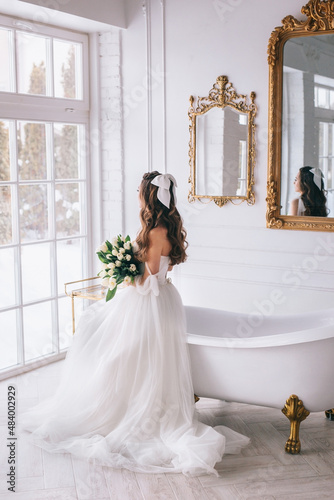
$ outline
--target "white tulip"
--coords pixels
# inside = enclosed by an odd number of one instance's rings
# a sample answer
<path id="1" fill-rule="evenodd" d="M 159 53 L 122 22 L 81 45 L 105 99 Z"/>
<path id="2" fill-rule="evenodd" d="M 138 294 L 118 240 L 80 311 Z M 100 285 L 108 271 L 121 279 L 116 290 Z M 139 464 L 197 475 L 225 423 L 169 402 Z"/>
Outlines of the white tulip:
<path id="1" fill-rule="evenodd" d="M 122 253 L 119 253 L 117 255 L 117 259 L 120 261 L 124 259 L 122 258 L 124 258 Z"/>
<path id="2" fill-rule="evenodd" d="M 108 248 L 105 242 L 102 244 L 101 243 L 100 250 L 100 251 L 105 252 L 109 249 Z"/>
<path id="3" fill-rule="evenodd" d="M 119 253 L 123 253 L 121 254 L 125 253 L 125 250 L 122 246 L 119 250 Z"/>
<path id="4" fill-rule="evenodd" d="M 128 253 L 125 257 L 127 261 L 130 261 L 131 259 L 131 255 L 129 254 Z"/>
<path id="5" fill-rule="evenodd" d="M 126 250 L 130 250 L 131 248 L 131 243 L 132 242 L 128 241 L 124 243 L 124 249 Z"/>
<path id="6" fill-rule="evenodd" d="M 115 236 L 112 240 L 112 244 L 113 246 L 117 246 L 118 242 L 117 236 L 116 238 Z"/>
<path id="7" fill-rule="evenodd" d="M 118 251 L 118 250 L 114 248 L 112 251 L 112 255 L 117 256 L 119 252 Z"/>
<path id="8" fill-rule="evenodd" d="M 111 271 L 113 271 L 115 267 L 115 264 L 113 263 L 111 263 L 107 265 L 108 269 Z"/>
<path id="9" fill-rule="evenodd" d="M 125 277 L 123 282 L 125 286 L 129 286 L 132 282 L 131 278 L 128 276 Z"/>
<path id="10" fill-rule="evenodd" d="M 120 260 L 116 260 L 115 265 L 116 263 L 116 267 L 121 267 L 122 264 Z"/>
<path id="11" fill-rule="evenodd" d="M 110 278 L 108 284 L 108 285 L 111 290 L 115 288 L 116 284 L 116 282 L 115 278 Z"/>
<path id="12" fill-rule="evenodd" d="M 130 270 L 132 271 L 136 271 L 136 265 L 135 264 L 131 264 L 130 266 Z"/>

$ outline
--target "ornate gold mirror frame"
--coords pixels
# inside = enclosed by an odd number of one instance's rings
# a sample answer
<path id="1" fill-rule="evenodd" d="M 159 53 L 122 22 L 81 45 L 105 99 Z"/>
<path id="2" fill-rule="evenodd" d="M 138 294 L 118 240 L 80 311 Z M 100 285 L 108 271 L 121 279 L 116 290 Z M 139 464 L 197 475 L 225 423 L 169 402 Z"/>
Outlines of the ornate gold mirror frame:
<path id="1" fill-rule="evenodd" d="M 268 47 L 269 79 L 269 121 L 268 156 L 267 207 L 266 219 L 268 228 L 300 230 L 327 231 L 334 231 L 334 217 L 326 217 L 281 215 L 282 133 L 283 102 L 283 54 L 284 44 L 290 39 L 298 37 L 308 37 L 325 34 L 333 34 L 334 41 L 334 0 L 311 0 L 301 8 L 301 13 L 307 16 L 307 20 L 301 21 L 290 15 L 285 17 L 282 21 L 282 26 L 276 27 L 270 37 Z"/>
<path id="2" fill-rule="evenodd" d="M 219 76 L 209 93 L 208 97 L 198 97 L 190 96 L 190 106 L 188 113 L 190 123 L 189 128 L 190 134 L 189 153 L 190 176 L 188 181 L 191 185 L 190 191 L 188 197 L 189 202 L 193 202 L 198 198 L 201 202 L 203 198 L 213 200 L 220 208 L 229 201 L 234 204 L 245 201 L 250 205 L 254 204 L 255 200 L 255 196 L 253 191 L 254 179 L 255 151 L 255 128 L 254 119 L 257 109 L 254 102 L 255 98 L 255 92 L 251 92 L 250 97 L 250 103 L 247 95 L 239 95 L 228 80 L 228 76 Z M 245 166 L 245 178 L 243 181 L 243 195 L 239 195 L 232 193 L 222 196 L 214 194 L 197 192 L 198 160 L 198 149 L 197 140 L 198 118 L 216 108 L 220 109 L 231 108 L 232 113 L 243 114 L 245 118 L 244 122 L 247 129 L 245 136 L 248 140 L 244 142 L 247 148 L 244 148 Z M 228 176 L 228 165 L 234 163 L 234 172 L 236 169 L 237 160 L 233 160 L 226 158 L 229 154 L 225 153 L 225 161 L 219 158 L 220 163 L 221 175 L 224 176 L 224 167 Z M 215 131 L 215 136 L 223 140 L 223 136 L 224 132 Z M 201 168 L 206 168 L 206 164 L 204 160 L 204 167 Z"/>

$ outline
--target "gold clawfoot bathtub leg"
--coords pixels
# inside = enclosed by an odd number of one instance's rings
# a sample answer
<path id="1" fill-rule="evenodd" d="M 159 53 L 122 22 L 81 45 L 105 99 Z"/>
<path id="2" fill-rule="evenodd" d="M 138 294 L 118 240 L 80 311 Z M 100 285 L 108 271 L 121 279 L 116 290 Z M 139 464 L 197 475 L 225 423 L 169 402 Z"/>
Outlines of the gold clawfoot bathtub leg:
<path id="1" fill-rule="evenodd" d="M 282 410 L 283 414 L 290 420 L 290 434 L 289 438 L 286 443 L 285 448 L 285 452 L 293 454 L 298 454 L 301 448 L 301 444 L 299 438 L 299 433 L 300 423 L 311 413 L 307 410 L 305 408 L 302 401 L 295 395 L 291 395 L 287 400 L 285 405 Z"/>
<path id="2" fill-rule="evenodd" d="M 334 419 L 334 408 L 327 410 L 325 412 L 326 417 L 330 420 L 333 421 Z"/>
<path id="3" fill-rule="evenodd" d="M 196 404 L 197 400 L 198 402 L 200 398 L 195 394 L 194 395 L 194 400 Z"/>

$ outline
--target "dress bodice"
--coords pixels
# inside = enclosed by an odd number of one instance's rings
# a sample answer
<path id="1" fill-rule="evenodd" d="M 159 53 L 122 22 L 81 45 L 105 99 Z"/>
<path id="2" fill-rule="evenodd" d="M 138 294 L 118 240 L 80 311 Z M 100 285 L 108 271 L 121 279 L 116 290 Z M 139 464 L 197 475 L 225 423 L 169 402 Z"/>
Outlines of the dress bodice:
<path id="1" fill-rule="evenodd" d="M 145 267 L 148 269 L 149 275 L 146 279 L 143 284 L 140 284 L 140 275 L 136 281 L 136 287 L 138 292 L 145 295 L 152 291 L 155 296 L 159 295 L 159 287 L 168 283 L 166 276 L 170 262 L 170 256 L 160 256 L 160 262 L 159 271 L 153 275 L 147 263 L 145 263 Z"/>
<path id="2" fill-rule="evenodd" d="M 163 256 L 163 254 L 160 258 L 160 264 L 158 273 L 157 273 L 153 275 L 152 274 L 147 264 L 146 265 L 150 275 L 155 276 L 157 276 L 159 284 L 164 284 L 166 281 L 166 276 L 168 269 L 170 260 L 169 256 Z"/>
<path id="3" fill-rule="evenodd" d="M 297 216 L 301 216 L 304 215 L 305 210 L 305 206 L 301 198 L 299 198 L 298 201 Z"/>

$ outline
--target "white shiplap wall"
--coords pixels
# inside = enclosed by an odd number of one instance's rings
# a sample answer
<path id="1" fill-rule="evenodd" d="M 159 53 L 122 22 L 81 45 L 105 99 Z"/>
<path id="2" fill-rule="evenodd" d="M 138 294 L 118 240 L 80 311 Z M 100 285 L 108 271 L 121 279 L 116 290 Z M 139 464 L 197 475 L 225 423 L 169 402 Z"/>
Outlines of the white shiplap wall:
<path id="1" fill-rule="evenodd" d="M 138 227 L 138 208 L 136 198 L 136 189 L 142 174 L 150 168 L 164 171 L 164 167 L 178 179 L 178 205 L 188 231 L 189 260 L 175 270 L 173 278 L 185 303 L 243 312 L 265 311 L 280 314 L 332 307 L 334 303 L 334 234 L 266 229 L 265 221 L 266 202 L 268 113 L 268 78 L 267 47 L 270 34 L 284 16 L 290 14 L 300 19 L 303 2 L 299 0 L 223 0 L 215 1 L 191 0 L 145 1 L 143 6 L 134 0 L 127 0 L 128 29 L 121 33 L 121 72 L 124 107 L 126 111 L 123 116 L 124 146 L 124 229 L 133 236 Z M 188 144 L 189 138 L 187 113 L 190 95 L 206 95 L 220 74 L 226 74 L 239 93 L 256 92 L 257 113 L 255 186 L 256 200 L 255 206 L 234 206 L 230 204 L 220 208 L 211 203 L 206 205 L 188 203 Z M 148 93 L 147 80 L 150 84 Z"/>

